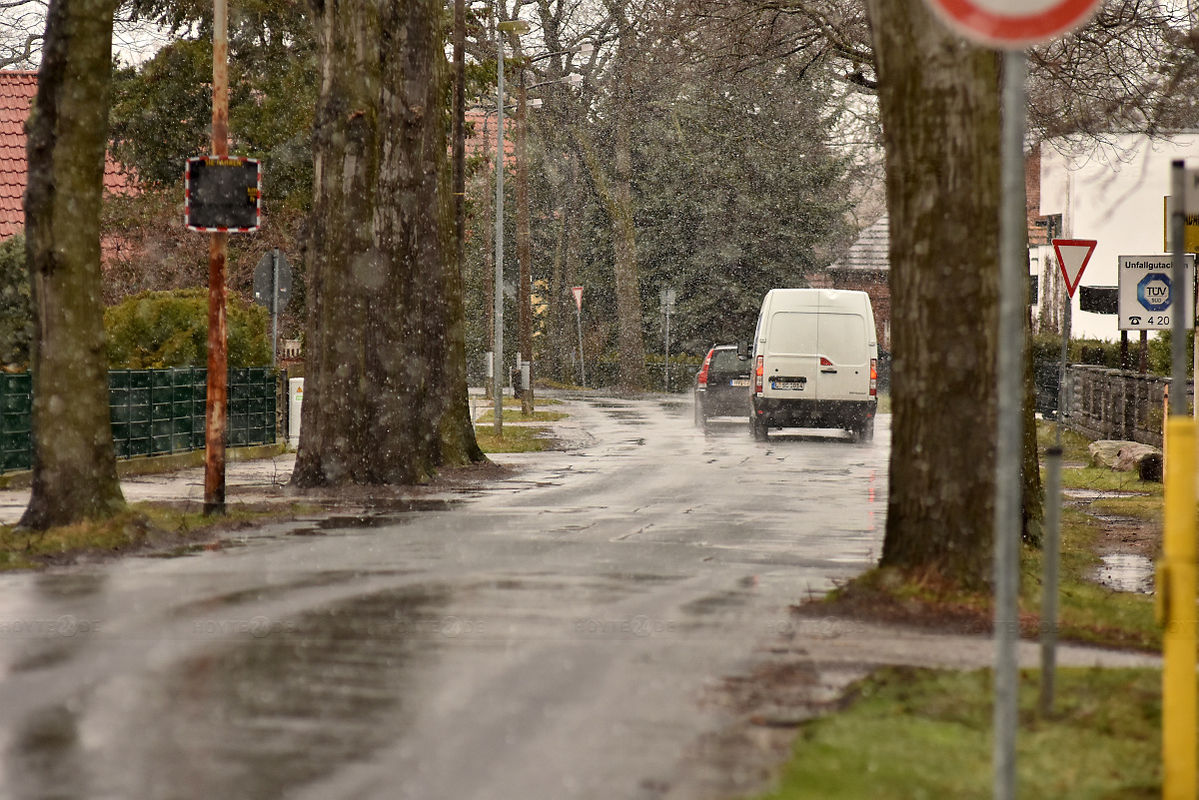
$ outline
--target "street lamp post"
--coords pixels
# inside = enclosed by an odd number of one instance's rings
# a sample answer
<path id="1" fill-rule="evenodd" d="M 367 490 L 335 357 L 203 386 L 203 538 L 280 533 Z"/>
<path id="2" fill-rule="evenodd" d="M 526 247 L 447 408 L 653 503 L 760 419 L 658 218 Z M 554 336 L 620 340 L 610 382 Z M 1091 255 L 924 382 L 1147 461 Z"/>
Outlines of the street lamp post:
<path id="1" fill-rule="evenodd" d="M 495 228 L 494 328 L 493 369 L 494 431 L 497 437 L 502 435 L 503 391 L 502 371 L 504 366 L 503 347 L 503 187 L 504 165 L 504 47 L 500 33 L 503 23 L 498 23 L 497 9 L 497 144 L 496 167 Z"/>

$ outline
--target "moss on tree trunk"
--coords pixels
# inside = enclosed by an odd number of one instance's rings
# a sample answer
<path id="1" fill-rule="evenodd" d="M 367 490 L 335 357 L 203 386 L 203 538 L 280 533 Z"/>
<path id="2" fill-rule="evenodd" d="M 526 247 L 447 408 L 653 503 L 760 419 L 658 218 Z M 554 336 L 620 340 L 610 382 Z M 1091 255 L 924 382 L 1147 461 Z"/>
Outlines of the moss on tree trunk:
<path id="1" fill-rule="evenodd" d="M 321 80 L 315 139 L 316 181 L 310 256 L 309 357 L 300 447 L 293 481 L 300 486 L 355 484 L 406 484 L 424 481 L 440 467 L 481 459 L 467 408 L 461 279 L 453 265 L 453 217 L 445 166 L 444 82 L 446 73 L 440 3 L 426 1 L 382 4 L 317 3 L 316 20 Z"/>
<path id="2" fill-rule="evenodd" d="M 50 5 L 37 97 L 28 127 L 28 180 L 26 196 L 26 250 L 33 296 L 35 330 L 32 345 L 33 401 L 33 468 L 31 500 L 20 524 L 37 529 L 111 515 L 125 506 L 116 471 L 109 412 L 100 269 L 100 218 L 111 72 L 112 0 L 64 0 Z"/>

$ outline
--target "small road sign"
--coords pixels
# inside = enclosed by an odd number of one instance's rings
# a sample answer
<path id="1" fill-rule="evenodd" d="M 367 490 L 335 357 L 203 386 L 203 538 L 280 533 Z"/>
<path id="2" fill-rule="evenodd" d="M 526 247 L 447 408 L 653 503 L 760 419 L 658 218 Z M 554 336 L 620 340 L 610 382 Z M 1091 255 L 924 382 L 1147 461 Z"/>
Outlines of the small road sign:
<path id="1" fill-rule="evenodd" d="M 1188 329 L 1194 326 L 1193 291 L 1195 276 L 1195 255 L 1187 254 L 1186 285 L 1180 293 L 1173 284 L 1172 271 L 1172 257 L 1168 255 L 1119 255 L 1119 329 L 1124 330 L 1170 330 L 1175 299 L 1181 295 L 1185 300 L 1184 316 Z"/>
<path id="2" fill-rule="evenodd" d="M 277 265 L 277 297 L 277 309 L 282 310 L 287 304 L 291 293 L 292 275 L 290 265 L 284 253 L 278 250 L 272 250 L 264 254 L 258 263 L 253 274 L 253 301 L 270 309 L 272 305 L 272 297 Z"/>
<path id="3" fill-rule="evenodd" d="M 1097 240 L 1063 239 L 1054 239 L 1052 242 L 1069 296 L 1073 297 L 1082 275 L 1097 244 Z"/>
<path id="4" fill-rule="evenodd" d="M 576 303 L 577 309 L 581 313 L 583 286 L 576 286 L 571 289 L 572 294 Z"/>
<path id="5" fill-rule="evenodd" d="M 926 0 L 927 5 L 953 29 L 965 37 L 982 44 L 1003 49 L 1022 49 L 1066 33 L 1085 22 L 1100 4 L 1100 0 Z"/>

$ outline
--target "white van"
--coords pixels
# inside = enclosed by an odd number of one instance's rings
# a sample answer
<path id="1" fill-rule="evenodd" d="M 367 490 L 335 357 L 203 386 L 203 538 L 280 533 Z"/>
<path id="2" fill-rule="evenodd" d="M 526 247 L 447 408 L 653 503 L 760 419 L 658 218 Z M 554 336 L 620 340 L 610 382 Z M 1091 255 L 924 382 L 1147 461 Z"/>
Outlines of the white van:
<path id="1" fill-rule="evenodd" d="M 862 440 L 872 440 L 877 402 L 877 334 L 869 296 L 863 291 L 820 289 L 774 289 L 765 294 L 753 342 L 753 384 L 751 424 L 755 438 L 766 439 L 769 428 L 794 427 L 845 428 Z"/>

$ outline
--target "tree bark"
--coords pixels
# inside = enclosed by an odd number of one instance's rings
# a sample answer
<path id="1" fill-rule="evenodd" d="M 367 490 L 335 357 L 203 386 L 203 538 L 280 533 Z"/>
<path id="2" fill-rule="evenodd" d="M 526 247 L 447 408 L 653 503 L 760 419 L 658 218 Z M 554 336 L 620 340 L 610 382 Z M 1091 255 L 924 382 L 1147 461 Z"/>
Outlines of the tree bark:
<path id="1" fill-rule="evenodd" d="M 922 0 L 868 0 L 880 88 L 880 106 L 886 147 L 893 319 L 893 422 L 888 515 L 882 564 L 933 572 L 964 585 L 984 585 L 990 578 L 993 533 L 996 411 L 995 392 L 1000 176 L 998 59 L 993 52 L 965 44 L 933 19 Z"/>
<path id="2" fill-rule="evenodd" d="M 619 30 L 615 69 L 613 135 L 614 140 L 613 169 L 610 209 L 613 231 L 615 287 L 617 304 L 620 387 L 626 390 L 644 389 L 648 384 L 643 333 L 643 323 L 633 207 L 631 138 L 631 126 L 637 112 L 632 95 L 632 67 L 633 29 L 622 8 L 615 11 Z"/>
<path id="3" fill-rule="evenodd" d="M 111 75 L 111 42 L 115 0 L 55 0 L 48 8 L 45 45 L 34 109 L 28 124 L 28 179 L 26 195 L 26 248 L 34 305 L 34 335 L 32 345 L 33 403 L 33 469 L 31 498 L 20 524 L 36 530 L 111 515 L 126 507 L 116 472 L 108 399 L 108 374 L 104 340 L 100 263 L 100 219 Z"/>
<path id="4" fill-rule="evenodd" d="M 424 481 L 440 467 L 481 459 L 469 417 L 466 389 L 461 277 L 453 264 L 453 213 L 445 162 L 446 141 L 443 110 L 445 69 L 440 3 L 427 0 L 362 4 L 339 0 L 314 3 L 321 77 L 314 150 L 316 171 L 308 337 L 311 345 L 300 444 L 293 482 L 300 486 L 360 484 L 407 484 Z"/>

